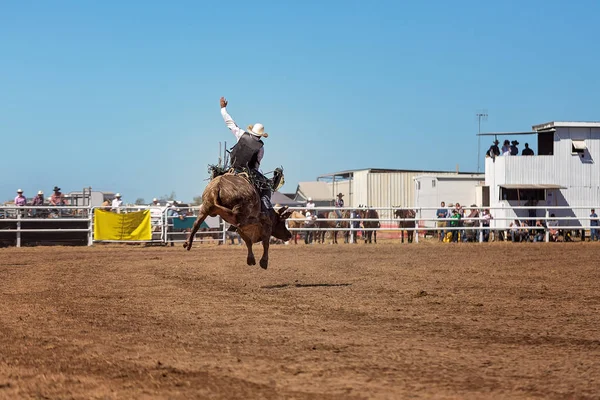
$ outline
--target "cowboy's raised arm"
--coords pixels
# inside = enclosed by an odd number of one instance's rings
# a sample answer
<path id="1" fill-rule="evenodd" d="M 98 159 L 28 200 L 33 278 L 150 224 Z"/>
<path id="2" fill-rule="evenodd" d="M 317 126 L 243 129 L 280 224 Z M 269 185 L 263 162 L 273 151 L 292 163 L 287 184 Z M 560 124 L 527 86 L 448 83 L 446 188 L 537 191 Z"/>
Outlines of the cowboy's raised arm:
<path id="1" fill-rule="evenodd" d="M 237 125 L 231 117 L 227 112 L 226 107 L 228 103 L 224 97 L 220 98 L 221 113 L 226 125 L 232 132 L 236 137 L 238 141 L 245 131 L 237 126 Z"/>

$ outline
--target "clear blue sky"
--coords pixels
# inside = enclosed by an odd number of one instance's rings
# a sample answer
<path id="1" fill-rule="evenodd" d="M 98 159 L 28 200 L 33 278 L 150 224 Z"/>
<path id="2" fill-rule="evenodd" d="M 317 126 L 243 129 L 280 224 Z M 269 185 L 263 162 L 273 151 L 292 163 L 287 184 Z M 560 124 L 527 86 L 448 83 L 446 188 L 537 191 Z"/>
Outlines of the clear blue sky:
<path id="1" fill-rule="evenodd" d="M 28 197 L 41 189 L 49 194 L 55 184 L 66 192 L 90 186 L 98 190 L 119 191 L 129 203 L 141 196 L 147 200 L 174 191 L 182 201 L 202 193 L 207 175 L 207 165 L 216 161 L 219 141 L 235 142 L 219 115 L 219 96 L 229 99 L 229 111 L 240 126 L 262 121 L 270 135 L 266 142 L 263 171 L 284 165 L 287 183 L 283 191 L 293 192 L 298 181 L 312 180 L 322 173 L 365 167 L 450 170 L 474 171 L 477 165 L 477 110 L 486 109 L 490 115 L 482 131 L 528 130 L 534 124 L 555 120 L 600 120 L 600 61 L 599 1 L 410 2 L 390 1 L 188 1 L 169 2 L 139 1 L 1 1 L 0 5 L 0 145 L 2 150 L 0 200 L 12 198 L 20 186 Z M 489 139 L 482 140 L 482 154 L 489 145 Z"/>

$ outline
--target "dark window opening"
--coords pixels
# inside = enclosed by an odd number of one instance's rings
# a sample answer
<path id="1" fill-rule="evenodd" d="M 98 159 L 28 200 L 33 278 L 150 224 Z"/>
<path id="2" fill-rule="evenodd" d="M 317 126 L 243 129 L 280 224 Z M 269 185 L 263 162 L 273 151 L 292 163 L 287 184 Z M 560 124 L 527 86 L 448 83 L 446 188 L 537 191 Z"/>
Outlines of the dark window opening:
<path id="1" fill-rule="evenodd" d="M 554 132 L 538 132 L 538 155 L 553 155 L 554 145 Z"/>
<path id="2" fill-rule="evenodd" d="M 517 200 L 526 201 L 530 200 L 542 201 L 546 200 L 545 194 L 546 194 L 545 189 L 511 189 L 501 188 L 500 195 L 500 200 L 511 200 L 515 201 Z"/>

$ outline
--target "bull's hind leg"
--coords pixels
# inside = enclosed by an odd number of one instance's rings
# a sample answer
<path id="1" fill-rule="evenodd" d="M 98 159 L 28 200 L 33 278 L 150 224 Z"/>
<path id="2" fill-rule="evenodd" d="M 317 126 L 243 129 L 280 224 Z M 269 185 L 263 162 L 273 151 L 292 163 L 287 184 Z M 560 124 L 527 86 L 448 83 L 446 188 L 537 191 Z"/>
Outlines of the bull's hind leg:
<path id="1" fill-rule="evenodd" d="M 208 211 L 206 210 L 204 206 L 202 206 L 199 211 L 198 217 L 194 223 L 192 230 L 187 240 L 183 245 L 183 247 L 189 251 L 191 249 L 194 238 L 201 225 L 204 221 L 208 215 Z"/>

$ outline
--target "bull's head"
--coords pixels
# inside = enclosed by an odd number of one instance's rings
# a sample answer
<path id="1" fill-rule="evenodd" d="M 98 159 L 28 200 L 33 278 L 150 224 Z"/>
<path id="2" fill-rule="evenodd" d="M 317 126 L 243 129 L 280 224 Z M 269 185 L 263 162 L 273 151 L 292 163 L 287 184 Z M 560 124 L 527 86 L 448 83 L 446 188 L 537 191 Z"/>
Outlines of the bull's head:
<path id="1" fill-rule="evenodd" d="M 288 241 L 292 238 L 292 234 L 287 228 L 285 222 L 286 219 L 289 218 L 293 211 L 288 210 L 288 206 L 284 206 L 277 210 L 274 214 L 272 220 L 272 230 L 271 234 L 276 238 L 284 241 Z"/>

